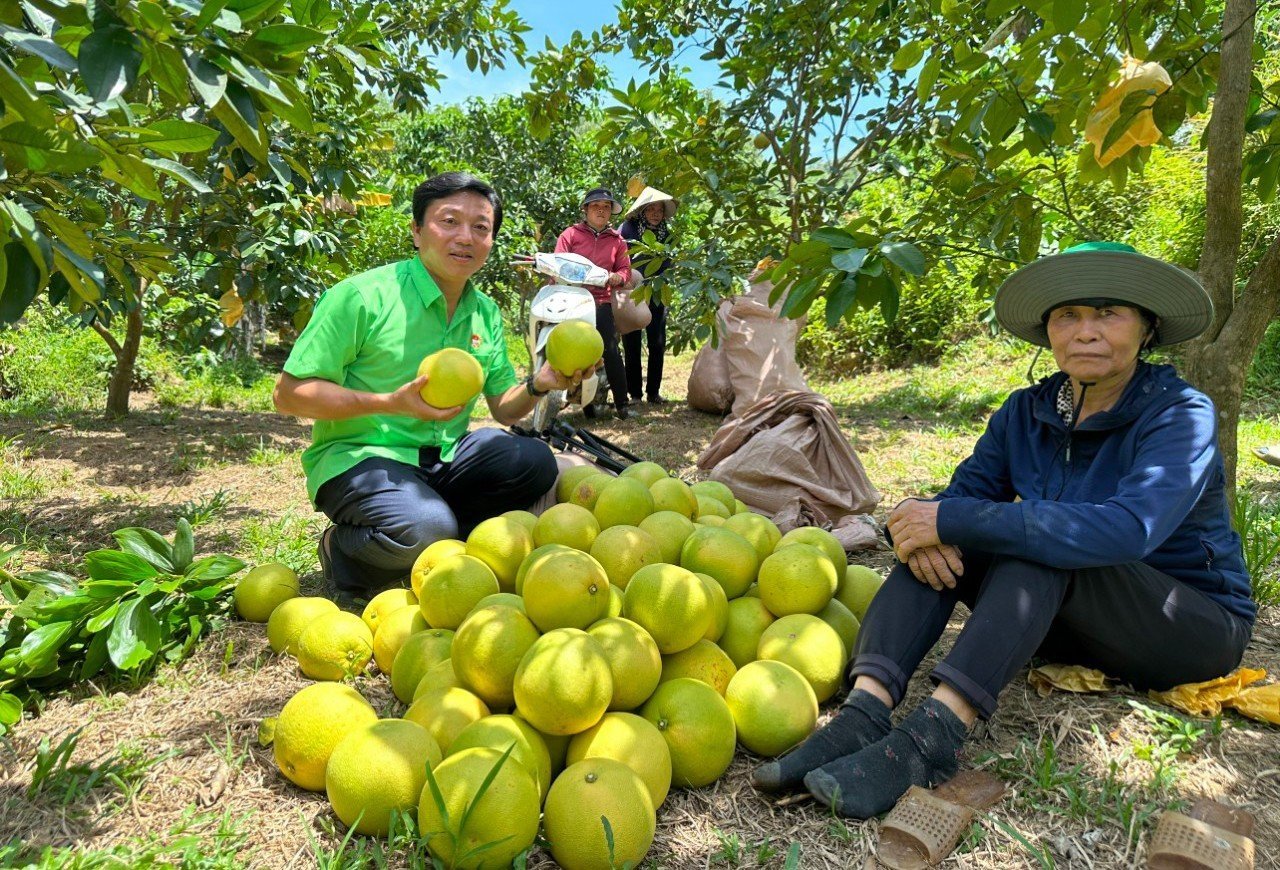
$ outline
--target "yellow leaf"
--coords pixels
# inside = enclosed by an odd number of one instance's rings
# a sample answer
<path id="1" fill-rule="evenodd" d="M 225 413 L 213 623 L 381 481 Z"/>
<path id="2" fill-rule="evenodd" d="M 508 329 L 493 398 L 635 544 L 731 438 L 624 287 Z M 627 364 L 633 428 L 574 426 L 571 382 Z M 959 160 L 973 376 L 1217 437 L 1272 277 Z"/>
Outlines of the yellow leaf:
<path id="1" fill-rule="evenodd" d="M 269 717 L 263 719 L 260 723 L 257 736 L 258 742 L 261 747 L 268 747 L 272 745 L 276 728 L 277 718 L 273 717 Z"/>
<path id="2" fill-rule="evenodd" d="M 355 200 L 355 205 L 369 207 L 386 207 L 391 205 L 392 197 L 390 194 L 373 191 L 365 191 Z"/>
<path id="3" fill-rule="evenodd" d="M 219 306 L 221 313 L 221 320 L 225 327 L 231 328 L 242 318 L 244 311 L 244 305 L 242 300 L 235 289 L 230 289 L 219 298 Z"/>

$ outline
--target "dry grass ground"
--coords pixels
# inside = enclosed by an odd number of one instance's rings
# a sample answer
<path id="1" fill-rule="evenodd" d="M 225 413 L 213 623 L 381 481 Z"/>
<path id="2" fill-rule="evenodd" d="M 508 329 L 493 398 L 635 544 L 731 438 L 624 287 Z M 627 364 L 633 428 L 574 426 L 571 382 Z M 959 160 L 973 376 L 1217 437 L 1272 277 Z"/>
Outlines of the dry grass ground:
<path id="1" fill-rule="evenodd" d="M 382 857 L 379 843 L 357 840 L 345 844 L 323 796 L 304 792 L 285 782 L 257 740 L 258 725 L 306 683 L 290 660 L 272 655 L 261 626 L 235 623 L 207 638 L 192 658 L 136 687 L 87 688 L 54 699 L 0 743 L 0 841 L 76 850 L 50 853 L 45 866 L 145 866 L 160 862 L 197 867 L 406 866 L 416 861 L 408 852 Z M 1229 714 L 1216 721 L 1158 717 L 1170 711 L 1131 694 L 1037 696 L 1022 674 L 1004 692 L 998 714 L 971 742 L 970 762 L 996 770 L 1011 786 L 1004 801 L 976 822 L 946 867 L 1143 867 L 1154 815 L 1164 807 L 1208 794 L 1256 814 L 1259 867 L 1280 867 L 1280 730 Z M 308 427 L 262 411 L 164 409 L 143 395 L 128 421 L 111 424 L 87 417 L 51 426 L 25 419 L 0 419 L 0 448 L 11 496 L 0 507 L 0 542 L 23 542 L 25 567 L 66 564 L 88 550 L 111 545 L 111 530 L 136 523 L 169 532 L 177 515 L 196 516 L 199 549 L 233 552 L 251 561 L 278 558 L 300 569 L 308 586 L 316 583 L 315 537 L 322 524 L 306 500 L 296 457 L 308 441 Z M 1017 361 L 998 348 L 935 370 L 876 375 L 822 387 L 836 404 L 843 426 L 888 503 L 938 485 L 969 448 L 989 410 L 1017 380 Z M 753 792 L 746 779 L 754 760 L 741 753 L 727 775 L 711 788 L 674 792 L 660 812 L 658 836 L 646 867 L 859 867 L 875 843 L 877 823 L 845 823 L 808 801 L 777 804 Z M 593 430 L 688 477 L 719 422 L 676 402 L 623 423 L 600 420 Z M 1280 673 L 1280 625 L 1273 609 L 1261 618 L 1244 664 Z M 400 710 L 382 678 L 371 674 L 356 684 L 385 716 Z M 668 394 L 681 399 L 690 359 L 672 365 Z M 70 756 L 59 765 L 54 749 L 77 732 Z M 887 553 L 869 552 L 856 558 L 883 570 Z M 553 867 L 545 852 L 536 851 L 528 866 Z M 915 680 L 912 701 L 928 690 L 923 679 Z"/>

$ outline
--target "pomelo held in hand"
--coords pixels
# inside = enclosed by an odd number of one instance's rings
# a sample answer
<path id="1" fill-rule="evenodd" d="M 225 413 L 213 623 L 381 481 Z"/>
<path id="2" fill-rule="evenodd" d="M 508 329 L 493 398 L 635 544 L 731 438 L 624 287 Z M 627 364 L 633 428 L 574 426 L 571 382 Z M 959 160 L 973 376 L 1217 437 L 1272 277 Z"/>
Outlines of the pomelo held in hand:
<path id="1" fill-rule="evenodd" d="M 435 408 L 445 409 L 467 404 L 479 393 L 484 383 L 484 372 L 475 357 L 463 350 L 456 348 L 445 348 L 426 357 L 419 366 L 418 377 L 426 375 L 429 382 L 420 390 L 423 401 Z"/>
<path id="2" fill-rule="evenodd" d="M 569 320 L 556 325 L 549 334 L 546 346 L 546 356 L 548 362 L 554 370 L 567 377 L 572 376 L 575 372 L 588 369 L 601 359 L 604 349 L 603 340 L 594 325 L 580 320 Z"/>

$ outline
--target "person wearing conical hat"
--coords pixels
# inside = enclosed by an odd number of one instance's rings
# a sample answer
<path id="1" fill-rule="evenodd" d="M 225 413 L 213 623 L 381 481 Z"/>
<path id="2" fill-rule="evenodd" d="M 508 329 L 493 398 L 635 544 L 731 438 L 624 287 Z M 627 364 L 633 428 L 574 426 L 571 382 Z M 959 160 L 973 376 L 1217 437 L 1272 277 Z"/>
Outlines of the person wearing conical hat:
<path id="1" fill-rule="evenodd" d="M 648 303 L 651 314 L 650 322 L 643 332 L 648 344 L 647 376 L 642 384 L 641 355 L 641 332 L 637 330 L 624 335 L 622 340 L 627 389 L 632 399 L 639 401 L 643 393 L 650 404 L 663 404 L 666 400 L 660 395 L 666 340 L 666 307 L 657 295 L 652 295 Z M 657 242 L 665 244 L 670 234 L 668 222 L 674 215 L 678 207 L 678 200 L 655 188 L 646 186 L 632 205 L 620 229 L 621 236 L 630 243 L 638 242 L 647 233 L 652 233 Z M 632 267 L 648 280 L 666 271 L 671 264 L 670 258 L 661 257 L 656 264 L 652 255 L 640 254 L 633 259 Z"/>
<path id="2" fill-rule="evenodd" d="M 613 290 L 624 285 L 631 279 L 631 265 L 626 242 L 611 224 L 612 217 L 622 212 L 622 205 L 605 187 L 596 187 L 587 192 L 580 203 L 581 221 L 566 228 L 558 238 L 555 253 L 577 253 L 609 272 L 608 286 L 602 287 L 587 287 L 595 299 L 597 329 L 604 343 L 603 359 L 606 374 L 614 396 L 615 411 L 618 419 L 625 420 L 632 414 L 628 406 L 624 366 L 619 348 L 612 303 Z M 588 405 L 583 411 L 589 417 L 595 414 L 594 405 Z"/>
<path id="3" fill-rule="evenodd" d="M 994 714 L 1000 692 L 1034 655 L 1056 662 L 1095 668 L 1143 692 L 1214 679 L 1239 666 L 1257 613 L 1239 536 L 1232 528 L 1213 402 L 1166 366 L 1145 361 L 1146 349 L 1193 339 L 1213 321 L 1213 303 L 1193 274 L 1119 244 L 1093 241 L 1033 262 L 1014 273 L 999 289 L 993 306 L 999 323 L 1014 335 L 1051 350 L 1059 372 L 1011 395 L 990 419 L 972 454 L 957 467 L 948 486 L 932 499 L 907 499 L 891 511 L 886 528 L 899 560 L 866 611 L 849 671 L 854 687 L 837 716 L 785 757 L 757 768 L 752 781 L 762 789 L 803 788 L 842 815 L 865 819 L 887 810 L 912 786 L 933 787 L 956 774 L 970 727 Z M 930 675 L 936 691 L 894 728 L 889 711 L 903 700 L 908 681 L 945 630 L 957 603 L 964 601 L 971 612 L 955 642 Z"/>

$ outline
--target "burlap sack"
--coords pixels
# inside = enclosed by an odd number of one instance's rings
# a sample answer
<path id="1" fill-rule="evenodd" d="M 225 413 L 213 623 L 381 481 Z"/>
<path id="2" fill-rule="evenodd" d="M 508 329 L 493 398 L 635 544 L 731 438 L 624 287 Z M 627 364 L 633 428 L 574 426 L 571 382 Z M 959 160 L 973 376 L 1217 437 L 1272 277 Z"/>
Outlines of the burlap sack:
<path id="1" fill-rule="evenodd" d="M 732 418 L 723 424 L 697 462 L 700 469 L 711 471 L 711 478 L 728 485 L 746 505 L 794 525 L 836 526 L 848 515 L 870 513 L 881 499 L 851 445 L 840 430 L 832 406 L 820 395 L 805 391 L 788 391 L 771 395 L 747 408 L 741 417 Z"/>
<path id="2" fill-rule="evenodd" d="M 765 279 L 750 285 L 748 292 L 734 299 L 725 319 L 723 342 L 733 392 L 732 415 L 738 417 L 763 397 L 782 391 L 809 389 L 796 359 L 796 343 L 804 320 L 780 317 L 781 299 L 772 308 L 767 300 L 774 285 Z"/>

